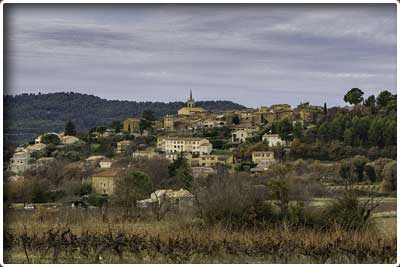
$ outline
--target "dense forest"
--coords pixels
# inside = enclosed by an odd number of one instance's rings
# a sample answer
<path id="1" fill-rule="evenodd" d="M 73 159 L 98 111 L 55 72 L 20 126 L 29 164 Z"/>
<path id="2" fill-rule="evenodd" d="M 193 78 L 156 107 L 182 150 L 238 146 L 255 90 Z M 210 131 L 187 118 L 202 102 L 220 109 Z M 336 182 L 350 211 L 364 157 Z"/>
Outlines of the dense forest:
<path id="1" fill-rule="evenodd" d="M 368 156 L 369 160 L 374 160 L 380 157 L 396 159 L 397 155 L 397 96 L 385 90 L 379 93 L 376 97 L 373 94 L 364 99 L 364 92 L 357 88 L 352 88 L 344 97 L 344 101 L 352 105 L 350 110 L 337 107 L 333 107 L 326 110 L 324 118 L 318 122 L 315 127 L 309 127 L 303 130 L 300 125 L 292 125 L 289 121 L 285 120 L 276 123 L 273 132 L 279 133 L 284 140 L 292 141 L 290 148 L 291 157 L 305 159 L 310 158 L 324 160 L 338 160 L 356 155 Z"/>
<path id="2" fill-rule="evenodd" d="M 167 103 L 159 102 L 141 102 L 131 101 L 109 100 L 104 99 L 91 95 L 69 92 L 61 92 L 63 93 L 38 94 L 4 95 L 4 124 L 5 142 L 10 143 L 19 143 L 28 141 L 38 134 L 49 131 L 63 131 L 66 121 L 72 120 L 77 127 L 78 131 L 84 131 L 99 125 L 108 125 L 115 120 L 122 120 L 129 117 L 140 117 L 144 110 L 152 110 L 155 116 L 159 117 L 169 114 L 176 114 L 178 109 L 186 105 L 184 102 L 171 102 Z M 228 101 L 197 101 L 196 105 L 211 111 L 220 111 L 246 108 L 244 106 Z"/>

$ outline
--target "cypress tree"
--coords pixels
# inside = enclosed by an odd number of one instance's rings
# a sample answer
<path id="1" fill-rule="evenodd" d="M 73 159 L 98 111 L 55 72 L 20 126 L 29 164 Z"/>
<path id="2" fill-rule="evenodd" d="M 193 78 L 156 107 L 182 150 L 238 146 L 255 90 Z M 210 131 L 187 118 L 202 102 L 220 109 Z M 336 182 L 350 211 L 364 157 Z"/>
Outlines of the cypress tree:
<path id="1" fill-rule="evenodd" d="M 65 134 L 67 136 L 75 136 L 76 134 L 75 126 L 70 119 L 66 124 L 65 129 L 64 135 Z"/>

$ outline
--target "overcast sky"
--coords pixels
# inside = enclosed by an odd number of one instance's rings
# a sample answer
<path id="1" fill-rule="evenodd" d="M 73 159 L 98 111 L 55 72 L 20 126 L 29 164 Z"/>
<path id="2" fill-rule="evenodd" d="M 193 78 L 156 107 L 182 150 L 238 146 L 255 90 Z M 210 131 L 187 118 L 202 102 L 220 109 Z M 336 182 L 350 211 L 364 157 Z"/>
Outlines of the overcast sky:
<path id="1" fill-rule="evenodd" d="M 343 105 L 343 95 L 353 87 L 360 87 L 367 95 L 386 89 L 396 93 L 396 4 L 364 5 L 156 5 L 51 5 L 36 5 L 6 4 L 6 89 L 8 94 L 17 94 L 25 92 L 48 92 L 71 91 L 93 94 L 108 99 L 147 101 L 185 101 L 191 88 L 195 100 L 230 100 L 251 107 L 281 103 L 297 104 L 308 101 L 315 104 Z"/>

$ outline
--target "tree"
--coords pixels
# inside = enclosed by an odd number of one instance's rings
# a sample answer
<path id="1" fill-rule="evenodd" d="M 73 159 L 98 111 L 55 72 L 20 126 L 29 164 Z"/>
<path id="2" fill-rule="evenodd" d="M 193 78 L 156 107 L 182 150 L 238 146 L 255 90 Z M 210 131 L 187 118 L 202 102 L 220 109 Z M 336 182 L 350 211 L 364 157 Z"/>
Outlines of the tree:
<path id="1" fill-rule="evenodd" d="M 383 171 L 383 178 L 381 186 L 381 191 L 384 192 L 388 192 L 395 191 L 397 187 L 397 163 L 396 161 L 392 161 L 388 163 L 387 163 L 384 168 Z"/>
<path id="2" fill-rule="evenodd" d="M 145 110 L 142 115 L 143 119 L 144 119 L 148 121 L 155 121 L 155 119 L 153 111 L 149 110 Z"/>
<path id="3" fill-rule="evenodd" d="M 273 180 L 269 183 L 269 187 L 272 193 L 272 197 L 275 201 L 276 199 L 276 204 L 280 209 L 281 214 L 284 218 L 287 216 L 289 207 L 289 187 L 287 181 L 282 179 L 275 179 L 277 180 Z"/>
<path id="4" fill-rule="evenodd" d="M 374 106 L 375 108 L 376 99 L 375 101 L 375 97 L 376 96 L 372 95 L 368 97 L 365 102 L 365 106 L 373 108 Z"/>
<path id="5" fill-rule="evenodd" d="M 249 194 L 250 184 L 248 174 L 238 173 L 230 174 L 226 169 L 218 169 L 216 173 L 204 178 L 196 178 L 194 183 L 193 192 L 199 213 L 200 217 L 208 224 L 222 223 L 225 227 L 237 226 L 242 225 L 245 220 L 244 216 L 245 212 L 253 203 L 255 194 Z"/>
<path id="6" fill-rule="evenodd" d="M 66 123 L 65 128 L 65 132 L 63 133 L 67 136 L 74 136 L 76 135 L 76 131 L 75 126 L 71 120 L 70 120 Z"/>
<path id="7" fill-rule="evenodd" d="M 365 172 L 367 177 L 372 183 L 376 182 L 377 179 L 375 169 L 372 164 L 367 164 L 365 167 Z"/>
<path id="8" fill-rule="evenodd" d="M 274 154 L 274 157 L 279 161 L 283 160 L 285 152 L 284 149 L 284 147 L 279 143 L 278 145 L 273 147 L 272 149 Z"/>
<path id="9" fill-rule="evenodd" d="M 351 128 L 349 128 L 344 131 L 344 141 L 345 145 L 352 146 L 353 144 L 354 134 Z"/>
<path id="10" fill-rule="evenodd" d="M 148 130 L 152 129 L 152 122 L 148 120 L 144 119 L 141 119 L 139 123 L 139 129 L 141 134 L 142 132 L 143 134 L 144 130 Z"/>
<path id="11" fill-rule="evenodd" d="M 96 128 L 96 132 L 101 133 L 99 134 L 104 134 L 106 132 L 107 128 L 104 126 L 99 126 L 97 127 Z"/>
<path id="12" fill-rule="evenodd" d="M 283 118 L 278 124 L 278 130 L 277 128 L 278 133 L 283 140 L 289 140 L 289 135 L 293 128 L 292 124 L 291 123 L 288 118 Z"/>
<path id="13" fill-rule="evenodd" d="M 130 170 L 130 171 L 118 179 L 116 183 L 116 187 L 115 191 L 113 195 L 113 202 L 115 205 L 124 209 L 124 213 L 127 218 L 131 217 L 133 212 L 135 212 L 137 207 L 137 201 L 144 198 L 148 198 L 153 189 L 153 184 L 149 177 L 145 173 L 138 171 L 134 171 Z"/>
<path id="14" fill-rule="evenodd" d="M 318 134 L 321 140 L 325 141 L 325 142 L 329 140 L 329 138 L 330 133 L 329 127 L 330 129 L 329 124 L 326 120 L 326 122 L 323 122 L 320 126 L 318 132 Z"/>
<path id="15" fill-rule="evenodd" d="M 240 120 L 238 115 L 236 113 L 232 118 L 232 123 L 236 125 L 240 123 Z"/>
<path id="16" fill-rule="evenodd" d="M 365 165 L 366 165 L 368 161 L 366 157 L 357 155 L 353 158 L 352 163 L 354 170 L 354 171 L 357 175 L 357 178 L 358 182 L 361 182 L 363 179 Z"/>
<path id="17" fill-rule="evenodd" d="M 299 158 L 305 158 L 305 147 L 298 138 L 295 138 L 293 142 L 291 143 L 290 150 L 290 154 L 292 157 Z"/>
<path id="18" fill-rule="evenodd" d="M 339 170 L 339 174 L 345 181 L 346 187 L 347 187 L 353 183 L 353 167 L 351 162 L 347 160 L 343 160 L 340 165 Z"/>
<path id="19" fill-rule="evenodd" d="M 384 142 L 386 146 L 391 145 L 396 145 L 397 143 L 397 124 L 396 120 L 386 120 L 390 122 L 386 123 L 386 126 L 383 131 L 384 138 Z"/>
<path id="20" fill-rule="evenodd" d="M 139 127 L 140 133 L 143 133 L 144 130 L 148 130 L 152 131 L 153 123 L 155 120 L 155 118 L 152 111 L 148 110 L 145 110 L 142 115 L 143 118 L 141 119 L 139 123 Z"/>
<path id="21" fill-rule="evenodd" d="M 325 101 L 324 105 L 324 109 L 323 107 L 324 113 L 325 117 L 326 116 L 328 112 L 327 109 L 327 105 Z"/>
<path id="22" fill-rule="evenodd" d="M 170 188 L 172 180 L 169 176 L 168 167 L 170 164 L 169 160 L 162 158 L 153 158 L 151 159 L 142 159 L 136 160 L 131 163 L 134 168 L 141 171 L 145 173 L 149 176 L 153 183 L 154 189 Z"/>
<path id="23" fill-rule="evenodd" d="M 60 144 L 61 141 L 58 135 L 50 133 L 48 134 L 44 134 L 41 139 L 41 142 L 44 144 L 51 144 L 56 145 Z"/>
<path id="24" fill-rule="evenodd" d="M 110 124 L 111 128 L 115 129 L 115 132 L 118 133 L 120 132 L 123 127 L 123 123 L 122 125 L 121 121 L 120 121 L 114 120 L 116 121 L 112 121 L 111 126 Z"/>
<path id="25" fill-rule="evenodd" d="M 344 101 L 348 103 L 356 105 L 362 102 L 363 100 L 363 94 L 365 93 L 358 88 L 352 88 L 352 89 L 348 91 L 344 97 Z"/>
<path id="26" fill-rule="evenodd" d="M 389 101 L 393 99 L 393 94 L 386 90 L 384 91 L 382 91 L 378 96 L 376 100 L 377 103 L 379 108 L 386 107 L 389 102 Z"/>
<path id="27" fill-rule="evenodd" d="M 377 118 L 373 119 L 369 127 L 368 132 L 368 139 L 371 144 L 372 145 L 376 146 L 383 147 L 384 143 L 384 132 L 385 124 L 384 119 L 383 119 L 379 117 L 375 117 Z"/>
<path id="28" fill-rule="evenodd" d="M 193 180 L 193 178 L 190 173 L 190 167 L 188 163 L 186 158 L 184 157 L 183 153 L 180 153 L 177 158 L 178 159 L 174 160 L 168 168 L 168 170 L 170 177 L 175 177 L 175 185 L 174 187 L 180 188 L 191 189 Z"/>
<path id="29" fill-rule="evenodd" d="M 303 125 L 300 121 L 296 121 L 293 128 L 293 132 L 294 138 L 301 138 L 303 134 Z"/>

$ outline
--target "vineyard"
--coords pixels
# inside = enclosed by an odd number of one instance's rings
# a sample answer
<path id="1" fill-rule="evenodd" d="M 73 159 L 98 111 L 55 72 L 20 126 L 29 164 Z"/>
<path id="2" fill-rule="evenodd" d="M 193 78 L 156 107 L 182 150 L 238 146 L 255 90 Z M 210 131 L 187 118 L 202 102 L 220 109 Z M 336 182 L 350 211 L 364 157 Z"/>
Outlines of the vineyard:
<path id="1" fill-rule="evenodd" d="M 338 229 L 325 232 L 307 229 L 273 228 L 263 231 L 249 231 L 229 232 L 220 228 L 204 228 L 187 225 L 180 225 L 165 233 L 140 233 L 125 231 L 119 229 L 113 230 L 109 224 L 106 230 L 97 232 L 93 231 L 75 231 L 68 228 L 50 229 L 41 233 L 27 230 L 15 232 L 11 231 L 5 231 L 5 262 L 20 263 L 229 263 L 360 263 L 394 263 L 396 259 L 396 239 L 381 239 L 372 232 L 344 232 Z"/>

